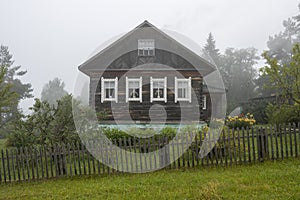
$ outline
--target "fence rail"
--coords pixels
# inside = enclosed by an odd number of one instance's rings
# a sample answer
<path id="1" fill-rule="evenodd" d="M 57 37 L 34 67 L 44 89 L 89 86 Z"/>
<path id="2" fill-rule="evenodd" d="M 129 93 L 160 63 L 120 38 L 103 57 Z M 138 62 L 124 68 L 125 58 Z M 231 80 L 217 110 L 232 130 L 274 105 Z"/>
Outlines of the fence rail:
<path id="1" fill-rule="evenodd" d="M 144 172 L 159 168 L 176 168 L 206 166 L 227 166 L 260 162 L 267 160 L 273 160 L 282 159 L 299 156 L 300 142 L 300 135 L 299 126 L 293 125 L 275 126 L 235 129 L 225 129 L 219 137 L 209 134 L 204 135 L 200 132 L 196 134 L 188 133 L 177 135 L 173 138 L 168 137 L 134 138 L 125 138 L 114 140 L 110 143 L 105 143 L 102 141 L 91 141 L 85 144 L 65 144 L 49 146 L 42 146 L 34 148 L 18 148 L 2 149 L 0 157 L 0 182 L 27 181 L 80 175 L 103 174 L 119 173 L 126 171 Z M 210 151 L 203 157 L 198 157 L 204 145 L 208 145 Z M 102 164 L 106 162 L 110 162 L 112 167 Z M 151 152 L 151 155 L 147 157 L 142 153 L 148 153 Z M 94 156 L 94 152 L 98 152 L 97 160 Z M 184 152 L 181 156 L 180 152 Z M 115 145 L 120 148 L 115 148 Z"/>

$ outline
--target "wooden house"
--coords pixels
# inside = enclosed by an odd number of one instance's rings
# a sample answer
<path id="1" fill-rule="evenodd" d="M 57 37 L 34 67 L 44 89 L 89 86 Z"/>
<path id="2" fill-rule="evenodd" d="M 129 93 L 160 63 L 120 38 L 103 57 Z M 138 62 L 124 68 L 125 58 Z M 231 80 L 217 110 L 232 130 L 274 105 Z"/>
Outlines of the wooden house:
<path id="1" fill-rule="evenodd" d="M 188 120 L 204 121 L 209 119 L 211 110 L 210 111 L 211 104 L 210 95 L 203 82 L 203 77 L 216 69 L 216 67 L 201 57 L 186 46 L 170 36 L 147 21 L 144 22 L 126 34 L 111 43 L 85 62 L 79 66 L 79 70 L 89 76 L 90 80 L 90 90 L 89 103 L 97 112 L 106 113 L 101 122 L 112 123 L 116 120 L 126 123 L 129 120 L 138 123 L 148 123 L 155 118 L 159 124 L 161 117 L 165 119 L 167 123 L 177 123 L 183 120 L 190 121 Z M 190 112 L 188 116 L 182 119 L 182 110 Z M 216 89 L 214 95 L 218 95 L 219 91 Z"/>

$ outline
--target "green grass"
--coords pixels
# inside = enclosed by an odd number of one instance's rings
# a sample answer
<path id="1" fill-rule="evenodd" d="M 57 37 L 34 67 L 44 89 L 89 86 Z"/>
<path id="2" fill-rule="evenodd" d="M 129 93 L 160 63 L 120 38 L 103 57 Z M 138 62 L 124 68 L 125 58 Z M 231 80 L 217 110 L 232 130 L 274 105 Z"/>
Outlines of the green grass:
<path id="1" fill-rule="evenodd" d="M 0 185 L 0 199 L 257 199 L 300 199 L 300 159 L 288 159 L 283 161 L 261 163 L 254 165 L 238 166 L 223 168 L 201 168 L 185 170 L 164 170 L 152 173 L 144 174 L 130 174 L 103 176 L 87 176 L 35 182 L 30 182 L 3 184 Z"/>

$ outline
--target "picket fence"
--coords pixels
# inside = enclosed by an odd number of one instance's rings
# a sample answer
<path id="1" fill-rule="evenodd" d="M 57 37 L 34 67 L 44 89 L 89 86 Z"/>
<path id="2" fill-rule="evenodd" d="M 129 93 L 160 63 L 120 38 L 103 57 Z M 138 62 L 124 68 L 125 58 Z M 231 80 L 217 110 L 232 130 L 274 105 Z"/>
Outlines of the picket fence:
<path id="1" fill-rule="evenodd" d="M 208 166 L 230 166 L 234 165 L 258 163 L 267 160 L 275 160 L 295 157 L 299 157 L 300 141 L 300 122 L 298 125 L 268 126 L 250 128 L 234 129 L 225 129 L 219 138 L 208 134 L 204 136 L 201 132 L 196 134 L 188 133 L 178 135 L 174 138 L 158 136 L 147 138 L 121 138 L 117 140 L 113 140 L 107 147 L 100 141 L 91 141 L 85 144 L 62 144 L 46 146 L 1 149 L 0 162 L 0 183 L 6 182 L 29 181 L 81 175 L 95 175 L 132 172 L 145 172 L 160 168 L 174 169 L 199 167 Z M 198 156 L 205 142 L 211 150 L 204 157 Z M 102 164 L 114 159 L 111 166 Z M 93 150 L 98 152 L 97 160 L 93 155 Z M 150 160 L 143 154 L 151 152 Z M 184 151 L 182 155 L 177 154 Z M 119 147 L 115 149 L 115 144 Z M 91 153 L 87 149 L 92 150 Z"/>

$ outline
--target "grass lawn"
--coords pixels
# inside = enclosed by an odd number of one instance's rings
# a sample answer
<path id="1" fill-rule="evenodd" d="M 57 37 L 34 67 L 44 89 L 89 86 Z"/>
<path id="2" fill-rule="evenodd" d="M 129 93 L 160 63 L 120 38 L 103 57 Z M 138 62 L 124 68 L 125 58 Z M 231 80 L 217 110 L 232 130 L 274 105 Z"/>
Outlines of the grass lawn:
<path id="1" fill-rule="evenodd" d="M 129 174 L 119 175 L 84 177 L 66 178 L 36 182 L 3 184 L 0 185 L 0 199 L 131 199 L 213 199 L 300 199 L 300 159 L 295 159 L 286 161 L 267 162 L 249 166 L 238 166 L 223 168 L 201 168 L 185 170 L 164 170 L 152 173 L 144 174 Z"/>

